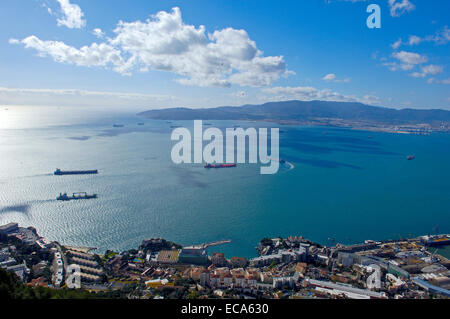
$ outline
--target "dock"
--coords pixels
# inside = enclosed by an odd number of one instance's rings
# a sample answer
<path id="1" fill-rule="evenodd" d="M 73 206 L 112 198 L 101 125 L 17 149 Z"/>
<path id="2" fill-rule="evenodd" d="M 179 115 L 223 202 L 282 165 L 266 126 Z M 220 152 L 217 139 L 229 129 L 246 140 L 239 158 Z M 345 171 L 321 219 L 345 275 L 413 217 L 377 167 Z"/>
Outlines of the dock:
<path id="1" fill-rule="evenodd" d="M 195 245 L 186 247 L 183 248 L 187 249 L 206 249 L 209 247 L 221 245 L 230 243 L 233 241 L 231 240 L 220 240 L 222 241 L 217 241 L 208 243 L 204 243 L 199 245 Z"/>

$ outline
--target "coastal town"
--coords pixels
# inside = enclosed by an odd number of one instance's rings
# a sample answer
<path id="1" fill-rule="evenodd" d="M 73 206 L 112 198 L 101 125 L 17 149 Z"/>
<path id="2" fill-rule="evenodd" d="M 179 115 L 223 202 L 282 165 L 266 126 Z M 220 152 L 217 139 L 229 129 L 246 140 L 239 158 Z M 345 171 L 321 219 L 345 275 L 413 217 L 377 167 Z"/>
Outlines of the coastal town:
<path id="1" fill-rule="evenodd" d="M 250 259 L 234 256 L 228 259 L 222 252 L 207 253 L 213 246 L 230 243 L 229 240 L 193 246 L 184 246 L 159 238 L 144 239 L 139 247 L 121 252 L 108 250 L 101 254 L 93 253 L 91 248 L 68 246 L 42 238 L 33 227 L 21 227 L 15 222 L 0 227 L 0 272 L 11 274 L 18 283 L 33 290 L 46 289 L 53 291 L 79 290 L 94 298 L 157 299 L 303 299 L 319 298 L 348 299 L 446 299 L 450 297 L 450 260 L 437 253 L 437 247 L 450 244 L 450 235 L 430 235 L 404 239 L 381 241 L 368 240 L 361 244 L 324 246 L 299 236 L 291 236 L 287 238 L 263 238 L 256 248 L 258 256 Z M 71 289 L 71 278 L 78 278 L 81 284 L 80 289 Z"/>

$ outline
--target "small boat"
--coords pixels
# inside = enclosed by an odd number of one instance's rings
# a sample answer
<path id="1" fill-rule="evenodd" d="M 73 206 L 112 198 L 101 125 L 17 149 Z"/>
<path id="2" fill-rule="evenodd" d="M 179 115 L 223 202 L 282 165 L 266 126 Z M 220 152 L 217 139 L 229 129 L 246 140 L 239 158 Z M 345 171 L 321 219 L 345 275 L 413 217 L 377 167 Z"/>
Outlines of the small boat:
<path id="1" fill-rule="evenodd" d="M 121 128 L 125 126 L 121 124 L 120 124 L 114 124 L 113 127 L 116 128 Z"/>
<path id="2" fill-rule="evenodd" d="M 137 123 L 137 125 L 142 126 L 145 124 L 143 123 Z"/>
<path id="3" fill-rule="evenodd" d="M 415 156 L 413 155 L 409 155 L 409 157 L 408 155 L 406 159 L 409 160 L 414 160 L 415 158 Z"/>

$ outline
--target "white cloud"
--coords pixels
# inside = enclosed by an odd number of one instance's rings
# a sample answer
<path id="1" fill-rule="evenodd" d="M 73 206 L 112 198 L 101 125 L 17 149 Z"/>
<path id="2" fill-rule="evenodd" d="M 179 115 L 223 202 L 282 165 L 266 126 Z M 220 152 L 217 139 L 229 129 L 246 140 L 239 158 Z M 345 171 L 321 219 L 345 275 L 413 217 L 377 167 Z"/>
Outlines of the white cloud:
<path id="1" fill-rule="evenodd" d="M 337 78 L 336 74 L 332 73 L 330 73 L 326 75 L 321 79 L 327 82 L 343 82 L 347 83 L 351 81 L 350 80 L 349 78 L 342 79 L 342 80 Z"/>
<path id="2" fill-rule="evenodd" d="M 10 88 L 0 87 L 0 96 L 2 104 L 13 105 L 30 105 L 53 106 L 107 106 L 138 107 L 145 108 L 157 106 L 163 107 L 172 106 L 176 103 L 180 103 L 180 99 L 174 96 L 153 94 L 146 94 L 130 92 L 114 92 L 96 91 L 72 89 L 47 89 L 25 88 Z"/>
<path id="3" fill-rule="evenodd" d="M 426 74 L 419 72 L 414 72 L 410 74 L 413 78 L 414 77 L 418 78 L 422 77 L 422 78 L 426 76 Z"/>
<path id="4" fill-rule="evenodd" d="M 428 65 L 421 67 L 421 72 L 414 72 L 410 74 L 413 77 L 419 78 L 423 78 L 429 75 L 435 75 L 443 72 L 443 66 L 438 65 L 434 65 L 430 64 L 431 65 Z M 430 79 L 426 82 L 431 83 L 435 80 L 434 79 Z"/>
<path id="5" fill-rule="evenodd" d="M 415 5 L 413 4 L 408 0 L 388 0 L 388 2 L 390 9 L 390 13 L 392 17 L 398 17 L 402 15 L 415 9 Z"/>
<path id="6" fill-rule="evenodd" d="M 417 53 L 404 51 L 398 51 L 400 52 L 395 52 L 391 55 L 400 61 L 405 64 L 413 64 L 411 65 L 419 64 L 427 62 L 427 58 L 425 55 L 421 55 Z"/>
<path id="7" fill-rule="evenodd" d="M 246 31 L 229 28 L 215 31 L 211 34 L 206 35 L 205 26 L 185 25 L 182 20 L 180 9 L 175 7 L 171 12 L 160 12 L 145 21 L 125 22 L 120 21 L 114 31 L 116 36 L 100 44 L 95 43 L 78 49 L 57 41 L 43 41 L 34 36 L 29 37 L 20 41 L 28 48 L 33 48 L 37 50 L 40 56 L 50 56 L 57 62 L 62 62 L 85 66 L 96 66 L 107 67 L 112 64 L 114 70 L 122 74 L 130 74 L 135 70 L 145 72 L 150 69 L 174 73 L 181 76 L 177 81 L 186 85 L 209 86 L 221 86 L 225 87 L 235 84 L 243 86 L 267 86 L 282 77 L 289 75 L 283 56 L 265 56 L 257 47 L 255 42 L 250 39 Z"/>
<path id="8" fill-rule="evenodd" d="M 93 43 L 89 46 L 84 46 L 78 49 L 59 41 L 43 41 L 33 35 L 19 41 L 15 39 L 10 39 L 10 43 L 16 44 L 21 43 L 27 48 L 32 48 L 38 51 L 38 55 L 41 57 L 51 56 L 55 62 L 74 64 L 78 66 L 85 66 L 89 67 L 93 66 L 100 67 L 105 67 L 112 64 L 116 69 L 121 67 L 124 63 L 119 51 L 108 44 L 104 43 Z"/>
<path id="9" fill-rule="evenodd" d="M 402 45 L 402 40 L 401 38 L 399 39 L 391 45 L 392 48 L 396 50 L 397 49 Z"/>
<path id="10" fill-rule="evenodd" d="M 442 45 L 443 44 L 447 44 L 450 40 L 450 30 L 446 24 L 442 29 L 437 31 L 434 35 L 427 36 L 424 40 L 427 41 Z"/>
<path id="11" fill-rule="evenodd" d="M 430 77 L 427 81 L 428 84 L 436 83 L 437 84 L 441 84 L 450 85 L 450 78 L 444 79 L 441 80 Z"/>
<path id="12" fill-rule="evenodd" d="M 427 74 L 431 74 L 433 75 L 444 72 L 443 71 L 443 66 L 435 65 L 426 65 L 428 66 L 424 66 L 421 68 L 423 73 Z"/>
<path id="13" fill-rule="evenodd" d="M 324 81 L 333 81 L 337 78 L 335 74 L 331 73 L 326 75 L 322 78 Z"/>
<path id="14" fill-rule="evenodd" d="M 94 35 L 98 38 L 102 38 L 106 35 L 105 34 L 100 28 L 96 28 L 92 30 L 92 34 Z"/>
<path id="15" fill-rule="evenodd" d="M 408 44 L 411 45 L 415 45 L 419 44 L 422 40 L 420 37 L 413 35 L 412 34 L 409 38 Z"/>
<path id="16" fill-rule="evenodd" d="M 57 0 L 60 5 L 62 13 L 62 17 L 57 19 L 58 26 L 65 26 L 72 29 L 75 28 L 83 28 L 86 24 L 86 20 L 83 19 L 84 14 L 79 6 L 75 4 L 71 4 L 69 0 Z"/>
<path id="17" fill-rule="evenodd" d="M 318 89 L 314 87 L 306 86 L 300 86 L 296 87 L 275 87 L 267 88 L 263 89 L 263 92 L 272 95 L 271 100 L 286 100 L 295 99 L 305 101 L 319 100 L 326 101 L 351 102 L 357 102 L 374 105 L 380 104 L 380 100 L 377 96 L 371 95 L 366 95 L 361 98 L 351 95 L 347 95 L 343 94 L 327 89 Z"/>
<path id="18" fill-rule="evenodd" d="M 130 69 L 136 65 L 144 65 L 156 70 L 172 72 L 184 76 L 177 81 L 186 85 L 211 86 L 229 86 L 234 83 L 243 86 L 266 86 L 277 80 L 286 73 L 286 66 L 282 56 L 274 56 L 264 57 L 254 41 L 250 39 L 246 31 L 229 28 L 218 30 L 206 36 L 204 26 L 197 27 L 184 24 L 182 20 L 179 8 L 174 8 L 171 13 L 162 11 L 144 22 L 139 21 L 128 23 L 120 22 L 114 33 L 118 34 L 110 43 L 121 47 L 123 52 L 130 55 L 133 62 L 129 64 Z"/>
<path id="19" fill-rule="evenodd" d="M 399 61 L 400 61 L 400 63 L 394 62 L 389 62 L 382 64 L 388 67 L 391 71 L 395 71 L 399 69 L 406 71 L 409 70 L 413 69 L 415 65 L 426 63 L 428 59 L 425 55 L 421 55 L 417 53 L 404 51 L 398 51 L 400 52 L 396 52 L 392 53 L 392 57 L 393 57 Z"/>
<path id="20" fill-rule="evenodd" d="M 41 3 L 41 7 L 46 9 L 49 14 L 52 15 L 53 15 L 53 11 L 51 7 L 49 7 L 49 3 L 48 5 L 47 1 L 43 0 L 45 1 Z"/>
<path id="21" fill-rule="evenodd" d="M 421 37 L 414 35 L 410 35 L 407 42 L 403 42 L 401 38 L 400 38 L 394 43 L 390 46 L 394 49 L 398 49 L 400 46 L 408 44 L 409 46 L 417 45 L 424 42 L 433 42 L 438 45 L 440 45 L 447 44 L 450 40 L 450 30 L 446 24 L 443 28 L 435 32 L 435 34 L 426 36 L 425 37 Z"/>

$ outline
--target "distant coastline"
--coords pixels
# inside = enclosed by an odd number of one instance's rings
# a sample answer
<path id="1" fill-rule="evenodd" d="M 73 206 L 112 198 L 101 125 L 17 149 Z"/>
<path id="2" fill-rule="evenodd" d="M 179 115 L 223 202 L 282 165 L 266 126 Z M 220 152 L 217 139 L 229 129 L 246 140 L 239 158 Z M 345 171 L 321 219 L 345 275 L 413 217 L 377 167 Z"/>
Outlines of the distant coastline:
<path id="1" fill-rule="evenodd" d="M 356 130 L 361 130 L 405 134 L 427 135 L 433 132 L 450 132 L 450 111 L 435 109 L 428 110 L 410 109 L 394 109 L 367 105 L 359 103 L 318 101 L 294 101 L 271 102 L 260 105 L 246 105 L 235 107 L 226 106 L 222 107 L 197 109 L 187 108 L 174 108 L 151 110 L 137 114 L 149 119 L 164 120 L 227 120 L 260 121 L 272 122 L 284 125 L 297 125 L 343 127 Z"/>

